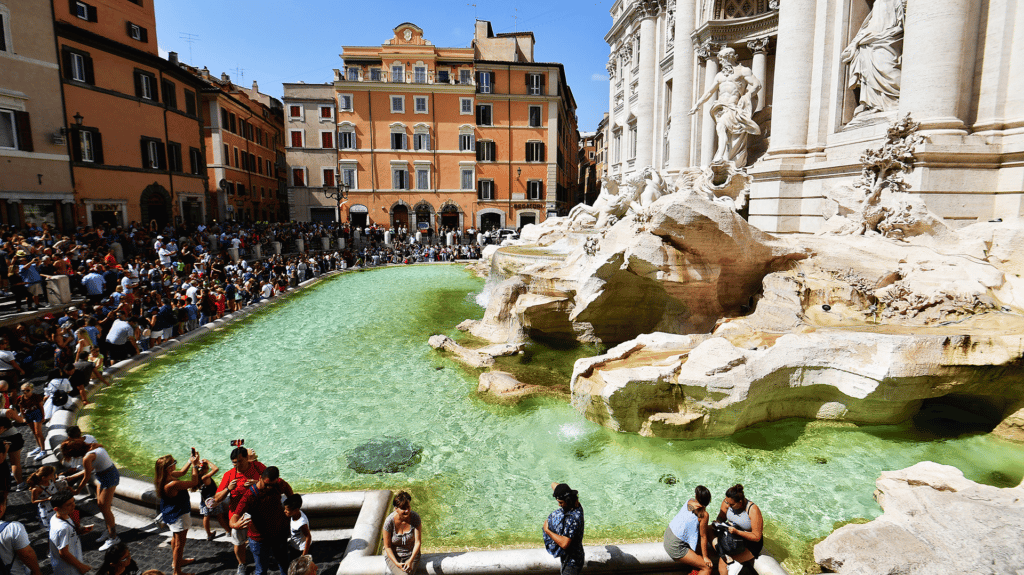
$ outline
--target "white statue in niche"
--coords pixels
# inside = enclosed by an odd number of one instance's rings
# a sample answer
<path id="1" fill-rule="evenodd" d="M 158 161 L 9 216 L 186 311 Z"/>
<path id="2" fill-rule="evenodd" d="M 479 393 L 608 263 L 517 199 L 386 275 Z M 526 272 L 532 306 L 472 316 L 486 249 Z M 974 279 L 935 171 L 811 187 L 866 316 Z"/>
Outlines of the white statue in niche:
<path id="1" fill-rule="evenodd" d="M 412 37 L 412 32 L 409 28 L 404 31 L 404 38 L 406 41 L 410 41 Z"/>
<path id="2" fill-rule="evenodd" d="M 851 42 L 841 55 L 842 62 L 849 65 L 849 89 L 859 89 L 859 103 L 853 115 L 897 109 L 900 90 L 902 46 L 905 10 L 904 0 L 877 0 Z"/>
<path id="3" fill-rule="evenodd" d="M 722 69 L 715 77 L 714 82 L 690 110 L 689 115 L 695 114 L 703 104 L 718 93 L 718 98 L 712 106 L 710 112 L 716 123 L 717 143 L 716 152 L 711 163 L 732 162 L 739 168 L 745 167 L 747 162 L 748 136 L 761 134 L 760 128 L 753 120 L 752 98 L 761 90 L 761 83 L 754 75 L 751 69 L 738 63 L 735 50 L 725 46 L 719 53 L 718 58 Z"/>

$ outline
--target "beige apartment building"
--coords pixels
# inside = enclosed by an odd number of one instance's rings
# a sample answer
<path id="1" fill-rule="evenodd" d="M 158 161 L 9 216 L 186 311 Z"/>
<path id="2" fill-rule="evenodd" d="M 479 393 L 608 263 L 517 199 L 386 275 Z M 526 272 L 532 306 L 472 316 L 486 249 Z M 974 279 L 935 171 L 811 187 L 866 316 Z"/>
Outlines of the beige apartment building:
<path id="1" fill-rule="evenodd" d="M 328 222 L 341 220 L 337 202 L 328 198 L 321 192 L 325 188 L 333 188 L 338 185 L 338 151 L 334 139 L 337 131 L 334 84 L 284 83 L 283 88 L 284 112 L 284 144 L 289 168 L 287 198 L 291 219 L 298 221 Z"/>
<path id="2" fill-rule="evenodd" d="M 48 223 L 60 229 L 68 229 L 74 226 L 72 180 L 66 144 L 66 129 L 71 118 L 65 118 L 61 97 L 60 67 L 55 48 L 53 21 L 49 0 L 0 0 L 0 222 L 16 226 Z"/>

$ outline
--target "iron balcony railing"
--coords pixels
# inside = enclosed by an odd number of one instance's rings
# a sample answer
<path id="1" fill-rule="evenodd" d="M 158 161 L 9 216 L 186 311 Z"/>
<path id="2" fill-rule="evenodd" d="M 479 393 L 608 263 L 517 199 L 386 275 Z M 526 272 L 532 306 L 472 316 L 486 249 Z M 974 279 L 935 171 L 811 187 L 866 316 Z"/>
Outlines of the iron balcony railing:
<path id="1" fill-rule="evenodd" d="M 348 67 L 343 71 L 342 81 L 357 82 L 399 83 L 414 84 L 436 84 L 465 85 L 476 86 L 474 74 L 462 75 L 457 73 L 442 71 L 404 71 L 399 74 L 393 74 L 390 70 L 380 69 L 367 70 L 356 67 Z"/>

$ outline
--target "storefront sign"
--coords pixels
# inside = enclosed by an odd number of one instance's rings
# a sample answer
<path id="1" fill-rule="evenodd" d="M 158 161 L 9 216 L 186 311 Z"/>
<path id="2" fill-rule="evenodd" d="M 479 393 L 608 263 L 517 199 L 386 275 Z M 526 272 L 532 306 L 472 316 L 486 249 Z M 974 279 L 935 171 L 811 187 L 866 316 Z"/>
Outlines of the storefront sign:
<path id="1" fill-rule="evenodd" d="M 540 203 L 529 203 L 525 204 L 513 204 L 514 209 L 543 209 L 545 208 L 544 204 Z"/>

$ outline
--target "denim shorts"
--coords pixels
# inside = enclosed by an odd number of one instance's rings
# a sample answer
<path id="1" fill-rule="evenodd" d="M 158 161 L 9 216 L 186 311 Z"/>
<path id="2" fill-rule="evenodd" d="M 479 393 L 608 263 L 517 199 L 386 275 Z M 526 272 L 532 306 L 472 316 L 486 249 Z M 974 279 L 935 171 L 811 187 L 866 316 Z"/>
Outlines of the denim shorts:
<path id="1" fill-rule="evenodd" d="M 120 476 L 119 472 L 115 465 L 95 473 L 95 477 L 99 481 L 101 489 L 116 487 L 119 484 Z"/>

